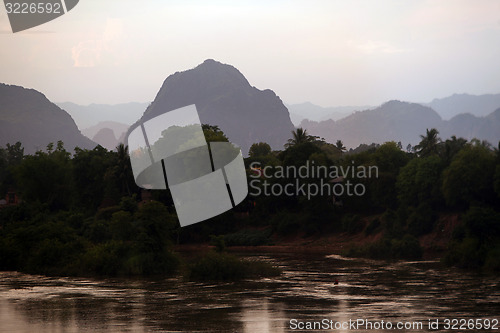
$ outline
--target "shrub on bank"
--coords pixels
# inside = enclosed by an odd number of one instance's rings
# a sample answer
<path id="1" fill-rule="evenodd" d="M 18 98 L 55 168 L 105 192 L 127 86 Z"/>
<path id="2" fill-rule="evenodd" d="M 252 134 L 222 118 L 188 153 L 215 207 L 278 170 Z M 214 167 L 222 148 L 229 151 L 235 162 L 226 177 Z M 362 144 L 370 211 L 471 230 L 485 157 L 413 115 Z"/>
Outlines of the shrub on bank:
<path id="1" fill-rule="evenodd" d="M 210 252 L 210 253 L 196 260 L 189 268 L 188 279 L 192 280 L 211 281 L 218 281 L 222 280 L 227 281 L 233 281 L 248 278 L 253 278 L 275 276 L 279 275 L 281 273 L 280 269 L 266 262 L 241 259 L 234 255 L 223 253 Z"/>
<path id="2" fill-rule="evenodd" d="M 376 242 L 363 246 L 351 247 L 345 254 L 346 256 L 355 257 L 364 257 L 374 259 L 388 259 L 399 260 L 397 259 L 416 260 L 421 259 L 422 255 L 422 249 L 418 240 L 413 236 L 409 234 L 405 234 L 402 239 L 396 238 L 391 239 L 386 237 Z"/>

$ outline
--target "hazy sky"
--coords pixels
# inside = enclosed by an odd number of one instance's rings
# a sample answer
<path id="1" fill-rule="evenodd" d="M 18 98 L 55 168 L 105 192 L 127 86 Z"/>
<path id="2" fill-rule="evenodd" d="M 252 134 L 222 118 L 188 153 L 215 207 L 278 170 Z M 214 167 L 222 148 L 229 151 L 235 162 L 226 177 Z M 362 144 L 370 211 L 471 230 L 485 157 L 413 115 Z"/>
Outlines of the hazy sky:
<path id="1" fill-rule="evenodd" d="M 165 78 L 172 73 L 192 68 L 209 58 L 233 65 L 241 71 L 253 85 L 260 89 L 273 89 L 285 102 L 294 103 L 308 101 L 325 106 L 350 105 L 376 105 L 391 99 L 427 102 L 434 98 L 465 92 L 473 94 L 500 93 L 500 0 L 400 1 L 184 1 L 81 0 L 74 9 L 56 20 L 20 33 L 12 34 L 4 6 L 0 7 L 0 82 L 34 88 L 44 93 L 50 100 L 58 102 L 69 101 L 81 104 L 98 103 L 116 103 L 153 100 Z"/>

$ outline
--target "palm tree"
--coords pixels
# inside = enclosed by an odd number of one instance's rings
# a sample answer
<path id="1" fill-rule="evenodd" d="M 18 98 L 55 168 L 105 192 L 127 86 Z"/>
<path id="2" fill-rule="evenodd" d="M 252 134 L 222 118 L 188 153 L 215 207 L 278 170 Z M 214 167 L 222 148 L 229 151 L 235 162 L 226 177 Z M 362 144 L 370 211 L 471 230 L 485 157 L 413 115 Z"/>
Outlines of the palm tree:
<path id="1" fill-rule="evenodd" d="M 286 145 L 285 143 L 285 148 L 308 142 L 315 142 L 318 138 L 317 136 L 313 136 L 308 134 L 306 129 L 300 128 L 298 128 L 294 131 L 292 131 L 293 138 L 289 139 L 287 143 Z"/>
<path id="2" fill-rule="evenodd" d="M 131 194 L 129 184 L 129 180 L 133 177 L 130 166 L 130 159 L 128 153 L 128 146 L 126 146 L 121 142 L 116 148 L 117 154 L 117 158 L 118 162 L 115 168 L 115 171 L 122 186 L 122 194 L 125 190 L 129 196 Z"/>
<path id="3" fill-rule="evenodd" d="M 337 140 L 335 146 L 341 153 L 345 151 L 346 151 L 347 148 L 344 146 L 342 141 L 341 140 Z"/>
<path id="4" fill-rule="evenodd" d="M 438 136 L 439 133 L 437 129 L 434 128 L 430 129 L 426 129 L 426 135 L 420 135 L 421 139 L 420 143 L 414 147 L 419 155 L 420 156 L 428 156 L 432 154 L 437 154 L 438 150 L 438 145 L 441 140 Z"/>

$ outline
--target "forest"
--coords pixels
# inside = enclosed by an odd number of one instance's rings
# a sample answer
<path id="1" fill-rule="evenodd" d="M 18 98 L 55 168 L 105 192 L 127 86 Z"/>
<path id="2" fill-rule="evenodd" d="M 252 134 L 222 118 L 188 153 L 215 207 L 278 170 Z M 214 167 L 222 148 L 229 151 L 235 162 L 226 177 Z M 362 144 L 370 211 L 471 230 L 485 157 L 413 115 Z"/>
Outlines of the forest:
<path id="1" fill-rule="evenodd" d="M 239 275 L 243 269 L 254 275 L 256 270 L 277 273 L 269 267 L 248 268 L 232 255 L 225 253 L 226 247 L 272 245 L 284 237 L 320 237 L 326 234 L 347 234 L 380 235 L 375 242 L 349 248 L 343 255 L 389 260 L 422 258 L 423 252 L 419 239 L 437 229 L 451 216 L 459 216 L 452 236 L 441 256 L 444 263 L 471 270 L 500 271 L 500 146 L 492 147 L 488 142 L 454 137 L 441 139 L 437 130 L 428 129 L 417 146 L 403 148 L 401 143 L 365 144 L 347 151 L 340 139 L 332 145 L 298 127 L 281 151 L 273 151 L 266 142 L 252 144 L 245 162 L 248 179 L 258 178 L 258 171 L 252 165 L 274 169 L 292 166 L 359 167 L 377 166 L 377 177 L 358 178 L 348 175 L 340 181 L 363 185 L 366 190 L 362 195 L 333 197 L 329 194 L 306 197 L 302 195 L 250 195 L 236 208 L 209 220 L 186 227 L 180 227 L 169 191 L 147 191 L 135 186 L 126 146 L 120 144 L 114 152 L 98 146 L 91 150 L 76 148 L 74 152 L 67 152 L 61 140 L 32 155 L 25 155 L 22 143 L 8 144 L 0 150 L 0 198 L 6 198 L 0 208 L 0 270 L 11 270 L 50 275 L 87 275 L 120 276 L 173 274 L 184 269 L 183 258 L 174 250 L 177 244 L 213 244 L 216 250 L 190 265 L 190 274 L 195 275 L 217 265 L 239 267 L 225 275 L 215 271 L 209 272 L 218 279 Z M 328 175 L 321 174 L 299 180 L 283 177 L 267 177 L 265 182 L 281 184 L 298 181 L 310 184 L 332 182 Z M 229 141 L 219 127 L 203 125 L 206 141 Z"/>

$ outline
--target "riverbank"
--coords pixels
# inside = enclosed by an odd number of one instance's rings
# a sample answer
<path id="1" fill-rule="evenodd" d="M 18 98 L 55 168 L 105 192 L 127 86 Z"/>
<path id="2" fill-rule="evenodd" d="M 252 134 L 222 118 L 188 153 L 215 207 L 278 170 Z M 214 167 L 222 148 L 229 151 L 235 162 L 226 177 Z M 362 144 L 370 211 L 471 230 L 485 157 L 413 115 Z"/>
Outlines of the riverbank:
<path id="1" fill-rule="evenodd" d="M 268 253 L 273 253 L 324 254 L 332 254 L 341 255 L 353 247 L 365 246 L 379 241 L 383 237 L 383 232 L 366 235 L 363 231 L 355 234 L 351 234 L 347 232 L 327 234 L 307 237 L 300 235 L 285 237 L 273 237 L 273 245 L 245 246 L 231 246 L 227 247 L 227 252 L 242 253 L 253 253 L 257 254 Z M 443 256 L 452 237 L 453 230 L 459 223 L 459 214 L 448 214 L 440 217 L 437 222 L 432 232 L 418 238 L 421 247 L 423 251 L 422 260 L 439 259 Z M 174 250 L 181 253 L 196 252 L 202 253 L 208 251 L 214 247 L 208 243 L 201 243 L 197 244 L 183 244 L 174 246 Z"/>

